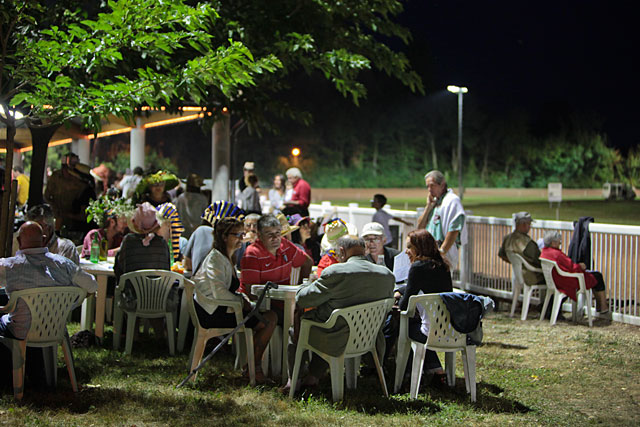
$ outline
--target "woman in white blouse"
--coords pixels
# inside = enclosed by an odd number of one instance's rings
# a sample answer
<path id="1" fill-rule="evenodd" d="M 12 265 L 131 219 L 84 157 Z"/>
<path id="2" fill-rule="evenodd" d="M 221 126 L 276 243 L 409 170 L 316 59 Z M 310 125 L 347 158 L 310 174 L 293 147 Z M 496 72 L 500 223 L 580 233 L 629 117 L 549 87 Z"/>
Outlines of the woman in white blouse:
<path id="1" fill-rule="evenodd" d="M 287 181 L 283 174 L 277 174 L 274 178 L 273 184 L 273 188 L 269 190 L 268 195 L 271 212 L 275 213 L 279 213 L 282 208 L 284 207 L 284 203 L 286 195 L 286 185 Z"/>
<path id="2" fill-rule="evenodd" d="M 213 247 L 203 262 L 193 279 L 196 285 L 195 304 L 196 313 L 201 325 L 206 328 L 233 328 L 237 325 L 235 316 L 231 309 L 225 306 L 219 306 L 215 300 L 243 300 L 244 305 L 243 310 L 245 317 L 252 309 L 251 303 L 240 294 L 235 293 L 239 286 L 239 281 L 231 258 L 234 252 L 241 246 L 244 235 L 244 227 L 242 222 L 235 218 L 224 218 L 217 222 L 214 229 L 214 242 Z M 272 310 L 262 313 L 266 324 L 252 316 L 244 325 L 254 330 L 254 345 L 256 378 L 256 382 L 264 382 L 265 378 L 261 368 L 261 362 L 264 350 L 272 335 L 277 321 L 277 316 Z"/>

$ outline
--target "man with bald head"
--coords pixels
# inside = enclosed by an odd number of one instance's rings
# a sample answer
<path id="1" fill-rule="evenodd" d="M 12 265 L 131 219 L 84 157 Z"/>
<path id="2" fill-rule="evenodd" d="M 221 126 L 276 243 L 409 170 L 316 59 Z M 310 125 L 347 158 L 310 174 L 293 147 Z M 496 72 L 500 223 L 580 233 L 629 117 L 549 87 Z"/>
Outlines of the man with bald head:
<path id="1" fill-rule="evenodd" d="M 296 295 L 297 309 L 305 309 L 302 318 L 324 323 L 330 316 L 334 309 L 353 306 L 392 297 L 395 281 L 393 273 L 386 267 L 372 263 L 365 256 L 365 244 L 362 238 L 356 236 L 348 235 L 340 238 L 336 245 L 336 255 L 339 263 L 331 265 L 323 270 L 319 278 L 314 282 L 301 286 Z M 343 352 L 347 344 L 349 329 L 344 319 L 340 318 L 333 329 L 325 330 L 311 328 L 309 340 L 315 347 L 332 356 L 337 356 Z M 319 357 L 314 357 L 309 365 L 309 373 L 303 383 L 308 386 L 317 384 L 318 380 L 326 372 L 327 364 Z M 292 372 L 295 355 L 296 333 L 288 349 L 290 378 Z M 377 344 L 379 357 L 383 357 L 384 349 L 384 338 L 380 330 Z"/>
<path id="2" fill-rule="evenodd" d="M 81 270 L 79 266 L 67 258 L 60 255 L 50 253 L 45 245 L 45 238 L 42 227 L 37 222 L 29 221 L 20 226 L 17 238 L 20 248 L 14 257 L 0 259 L 0 291 L 4 290 L 9 299 L 12 292 L 25 289 L 55 286 L 78 286 L 90 293 L 97 291 L 97 283 L 93 276 Z M 25 339 L 31 322 L 31 316 L 28 306 L 21 301 L 17 305 L 15 311 L 0 317 L 0 336 L 21 339 Z"/>

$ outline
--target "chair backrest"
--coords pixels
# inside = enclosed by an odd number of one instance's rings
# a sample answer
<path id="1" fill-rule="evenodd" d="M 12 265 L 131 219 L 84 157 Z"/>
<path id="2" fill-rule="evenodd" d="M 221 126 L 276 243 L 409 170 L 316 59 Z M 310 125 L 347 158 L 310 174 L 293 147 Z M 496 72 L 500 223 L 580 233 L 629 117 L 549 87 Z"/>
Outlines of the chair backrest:
<path id="1" fill-rule="evenodd" d="M 391 308 L 394 302 L 394 298 L 388 298 L 380 300 L 358 305 L 334 310 L 333 314 L 343 317 L 348 324 L 350 333 L 345 352 L 345 357 L 352 357 L 366 353 L 375 347 L 376 339 L 377 335 L 381 328 L 385 317 Z"/>
<path id="2" fill-rule="evenodd" d="M 199 328 L 201 327 L 195 310 L 194 301 L 194 292 L 195 284 L 190 280 L 184 280 L 184 298 L 186 298 L 187 308 L 191 319 L 193 324 Z"/>
<path id="3" fill-rule="evenodd" d="M 554 292 L 556 291 L 556 286 L 554 281 L 552 272 L 554 268 L 558 268 L 556 262 L 544 258 L 540 258 L 542 268 L 544 277 L 547 285 L 547 289 Z"/>
<path id="4" fill-rule="evenodd" d="M 409 310 L 417 304 L 421 304 L 427 314 L 429 322 L 429 334 L 427 340 L 427 345 L 440 348 L 461 348 L 466 346 L 466 334 L 460 333 L 454 329 L 451 323 L 449 311 L 439 294 L 423 294 L 410 297 L 409 302 Z"/>
<path id="5" fill-rule="evenodd" d="M 290 278 L 290 282 L 288 282 L 292 285 L 297 285 L 299 281 L 301 267 L 293 267 L 291 270 Z"/>
<path id="6" fill-rule="evenodd" d="M 511 280 L 513 285 L 523 285 L 524 281 L 522 269 L 523 267 L 523 258 L 516 253 L 511 251 L 507 251 L 506 254 L 511 264 L 512 270 L 512 276 Z"/>
<path id="7" fill-rule="evenodd" d="M 178 286 L 182 285 L 184 281 L 184 276 L 175 272 L 164 270 L 145 269 L 147 270 L 139 270 L 123 274 L 120 278 L 120 282 L 118 286 L 123 288 L 126 281 L 130 283 L 134 289 L 137 301 L 136 313 L 155 313 L 166 312 L 167 299 L 174 283 L 178 282 Z"/>
<path id="8" fill-rule="evenodd" d="M 11 292 L 11 299 L 17 302 L 21 300 L 28 306 L 31 317 L 31 324 L 26 339 L 30 343 L 39 343 L 58 342 L 63 339 L 65 335 L 67 319 L 70 311 L 82 301 L 86 295 L 86 290 L 75 286 L 54 286 L 48 287 L 34 288 Z"/>

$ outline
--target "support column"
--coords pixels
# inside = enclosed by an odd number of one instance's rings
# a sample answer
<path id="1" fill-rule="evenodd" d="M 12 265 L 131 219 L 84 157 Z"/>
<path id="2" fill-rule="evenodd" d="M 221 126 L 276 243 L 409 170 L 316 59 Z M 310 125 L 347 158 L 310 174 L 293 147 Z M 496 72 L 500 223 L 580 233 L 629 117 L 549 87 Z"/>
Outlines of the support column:
<path id="1" fill-rule="evenodd" d="M 14 167 L 17 166 L 23 167 L 23 158 L 22 153 L 17 150 L 14 150 L 13 165 Z"/>
<path id="2" fill-rule="evenodd" d="M 223 200 L 233 201 L 236 195 L 231 193 L 229 188 L 230 150 L 230 118 L 228 114 L 224 114 L 220 119 L 215 122 L 212 128 L 212 153 L 211 176 L 213 180 L 212 201 Z"/>
<path id="3" fill-rule="evenodd" d="M 83 138 L 81 139 L 73 139 L 71 145 L 71 151 L 78 155 L 80 163 L 82 163 L 86 165 L 90 165 L 90 140 Z"/>
<path id="4" fill-rule="evenodd" d="M 142 125 L 142 121 L 138 118 L 136 121 L 136 127 L 131 130 L 130 135 L 130 166 L 131 170 L 138 166 L 144 169 L 145 167 L 145 138 L 146 130 Z"/>

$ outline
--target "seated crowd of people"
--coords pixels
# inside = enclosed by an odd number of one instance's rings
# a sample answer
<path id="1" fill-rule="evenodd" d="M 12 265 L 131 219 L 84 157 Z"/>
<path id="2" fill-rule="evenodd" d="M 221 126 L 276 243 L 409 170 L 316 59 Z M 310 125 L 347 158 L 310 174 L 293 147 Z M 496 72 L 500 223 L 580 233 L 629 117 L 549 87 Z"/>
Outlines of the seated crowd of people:
<path id="1" fill-rule="evenodd" d="M 439 240 L 424 225 L 408 233 L 404 245 L 410 264 L 407 280 L 394 277 L 394 260 L 400 252 L 390 246 L 389 219 L 394 218 L 382 210 L 387 198 L 378 194 L 372 201 L 378 219 L 363 226 L 361 231 L 341 218 L 322 217 L 315 220 L 308 215 L 310 189 L 295 167 L 287 171 L 287 176 L 298 197 L 287 196 L 282 176 L 276 176 L 277 187 L 269 213 L 263 214 L 263 207 L 246 202 L 246 210 L 226 200 L 209 204 L 200 191 L 202 179 L 193 173 L 187 180 L 187 191 L 174 199 L 165 189 L 175 183 L 173 175 L 158 173 L 122 188 L 129 195 L 136 186 L 140 197 L 134 210 L 123 215 L 114 210 L 105 212 L 102 226 L 89 231 L 84 238 L 80 256 L 89 259 L 95 238 L 106 240 L 107 256 L 114 256 L 114 277 L 109 287 L 109 294 L 122 274 L 142 269 L 169 270 L 178 261 L 195 284 L 195 309 L 200 324 L 206 328 L 227 328 L 236 326 L 236 318 L 219 300 L 242 300 L 244 314 L 251 312 L 256 296 L 251 293 L 251 285 L 272 282 L 279 285 L 302 285 L 297 292 L 297 320 L 305 318 L 321 322 L 326 321 L 334 309 L 395 297 L 395 310 L 406 310 L 409 298 L 413 295 L 453 291 L 451 273 L 454 267 L 443 246 L 454 246 L 464 224 L 464 214 L 452 221 L 455 234 L 450 239 L 448 230 L 439 231 Z M 79 268 L 78 252 L 73 243 L 56 235 L 54 210 L 46 204 L 30 208 L 16 236 L 19 249 L 14 257 L 0 260 L 0 284 L 8 297 L 13 291 L 30 287 L 68 285 L 72 283 L 94 293 L 96 281 Z M 516 214 L 516 230 L 504 238 L 499 256 L 508 261 L 506 251 L 517 252 L 533 265 L 539 265 L 539 257 L 553 259 L 563 270 L 585 272 L 587 287 L 595 290 L 598 311 L 607 311 L 602 275 L 586 271 L 586 266 L 572 263 L 559 249 L 560 238 L 555 234 L 545 235 L 542 252 L 528 235 L 532 218 L 527 212 Z M 256 381 L 268 381 L 260 366 L 263 354 L 276 326 L 283 324 L 283 306 L 274 301 L 262 317 L 248 319 L 246 326 L 253 329 Z M 346 325 L 339 323 L 329 332 L 313 331 L 310 338 L 329 355 L 339 354 L 346 346 Z M 29 324 L 22 306 L 17 312 L 0 316 L 0 335 L 22 339 Z M 391 313 L 380 331 L 380 355 L 389 354 L 398 336 L 398 327 Z M 426 343 L 429 325 L 423 308 L 419 307 L 416 317 L 409 322 L 410 339 Z M 445 384 L 445 375 L 437 355 L 427 351 L 424 368 L 436 386 Z M 313 387 L 328 368 L 320 358 L 313 358 L 305 377 L 298 386 Z M 252 163 L 245 164 L 245 187 L 240 194 L 253 193 L 256 181 Z M 568 297 L 575 298 L 575 282 L 558 280 Z M 289 359 L 295 354 L 297 333 L 295 325 L 289 336 Z M 135 295 L 125 291 L 117 304 L 135 305 Z M 526 273 L 526 283 L 541 283 L 540 274 Z M 449 194 L 445 183 L 437 183 L 440 200 Z M 44 278 L 37 267 L 43 263 L 51 264 Z M 439 209 L 439 202 L 428 201 L 430 208 Z M 293 269 L 299 269 L 299 274 L 292 275 Z"/>

